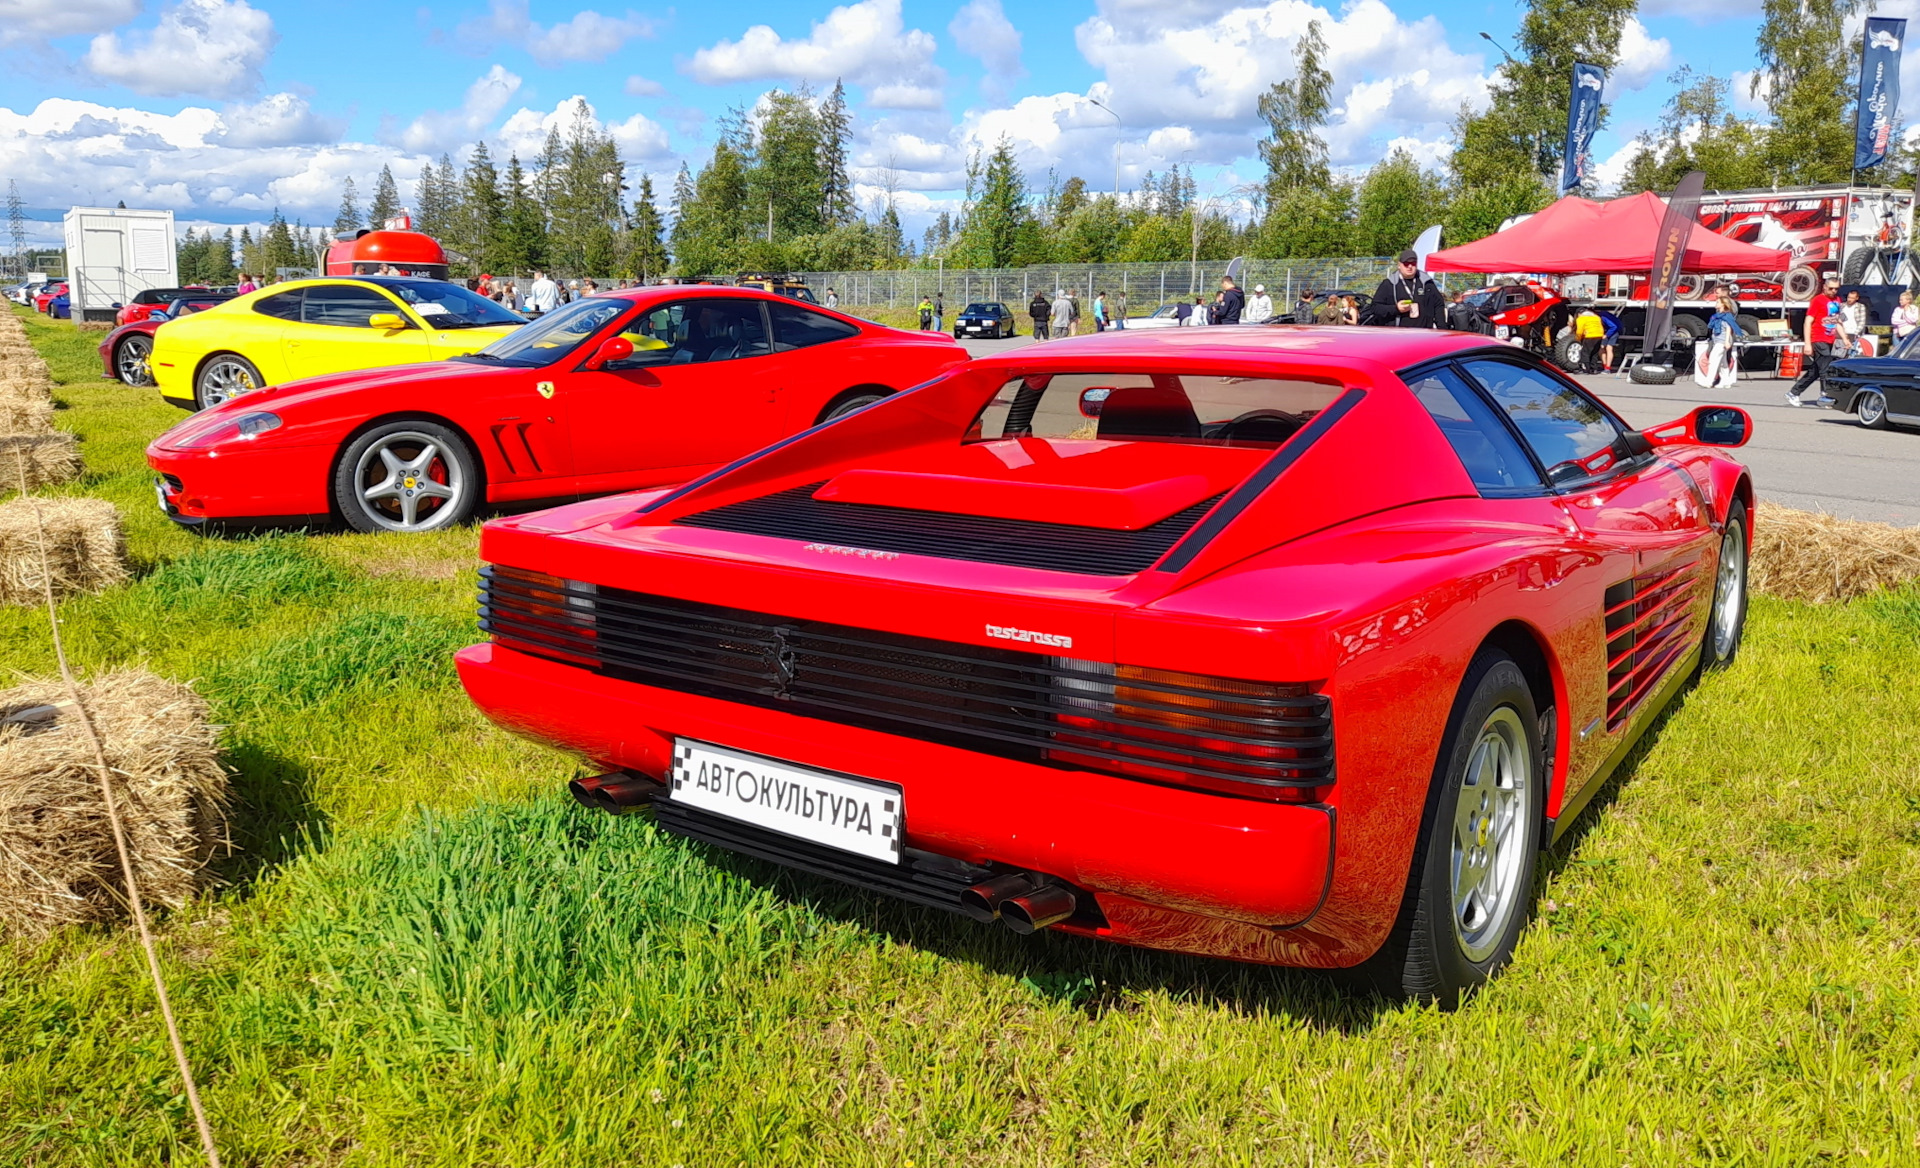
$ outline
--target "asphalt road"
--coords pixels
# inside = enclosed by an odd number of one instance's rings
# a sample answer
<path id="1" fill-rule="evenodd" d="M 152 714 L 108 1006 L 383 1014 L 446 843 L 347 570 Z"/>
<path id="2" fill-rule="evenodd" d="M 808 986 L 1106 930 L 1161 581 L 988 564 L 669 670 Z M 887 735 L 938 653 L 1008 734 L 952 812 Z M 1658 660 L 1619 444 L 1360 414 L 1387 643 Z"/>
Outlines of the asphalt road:
<path id="1" fill-rule="evenodd" d="M 1789 382 L 1762 375 L 1743 380 L 1735 390 L 1716 394 L 1698 388 L 1688 376 L 1671 386 L 1638 385 L 1623 378 L 1604 375 L 1578 379 L 1634 425 L 1645 427 L 1678 418 L 1698 404 L 1730 404 L 1746 408 L 1755 420 L 1755 436 L 1738 454 L 1751 467 L 1759 497 L 1786 506 L 1829 513 L 1841 517 L 1911 526 L 1920 525 L 1920 432 L 1865 430 L 1850 416 L 1823 409 L 1787 407 L 1782 397 Z M 999 341 L 964 341 L 969 352 L 980 356 L 1032 343 L 1027 337 Z"/>

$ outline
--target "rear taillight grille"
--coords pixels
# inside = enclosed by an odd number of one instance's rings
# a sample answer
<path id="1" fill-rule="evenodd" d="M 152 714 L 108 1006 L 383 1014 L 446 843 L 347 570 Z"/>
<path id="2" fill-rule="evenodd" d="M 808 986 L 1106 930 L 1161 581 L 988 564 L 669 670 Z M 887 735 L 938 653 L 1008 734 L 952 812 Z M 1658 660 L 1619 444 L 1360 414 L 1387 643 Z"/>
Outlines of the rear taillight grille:
<path id="1" fill-rule="evenodd" d="M 1691 614 L 1698 585 L 1698 559 L 1608 587 L 1604 599 L 1607 642 L 1607 725 L 1610 732 L 1624 725 L 1690 643 Z"/>
<path id="2" fill-rule="evenodd" d="M 1256 683 L 1110 665 L 799 620 L 560 580 L 501 566 L 482 572 L 481 627 L 507 647 L 652 686 L 730 700 L 1027 761 L 1099 770 L 1154 781 L 1272 800 L 1312 801 L 1334 781 L 1330 702 L 1311 685 Z"/>

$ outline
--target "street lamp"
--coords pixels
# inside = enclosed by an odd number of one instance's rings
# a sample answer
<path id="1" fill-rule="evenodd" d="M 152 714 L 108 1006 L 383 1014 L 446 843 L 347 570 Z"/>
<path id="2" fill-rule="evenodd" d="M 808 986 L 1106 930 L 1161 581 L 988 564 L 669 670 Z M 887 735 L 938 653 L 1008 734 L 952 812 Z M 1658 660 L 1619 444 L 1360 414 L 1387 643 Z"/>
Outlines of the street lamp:
<path id="1" fill-rule="evenodd" d="M 1089 96 L 1087 100 L 1116 119 L 1116 138 L 1113 150 L 1114 156 L 1114 174 L 1113 193 L 1118 206 L 1120 161 L 1118 157 L 1118 148 L 1120 144 L 1120 130 L 1123 122 L 1120 116 L 1103 102 L 1096 98 Z"/>
<path id="2" fill-rule="evenodd" d="M 1484 31 L 1480 31 L 1478 35 L 1496 48 L 1510 65 L 1518 67 L 1520 63 L 1497 41 Z"/>

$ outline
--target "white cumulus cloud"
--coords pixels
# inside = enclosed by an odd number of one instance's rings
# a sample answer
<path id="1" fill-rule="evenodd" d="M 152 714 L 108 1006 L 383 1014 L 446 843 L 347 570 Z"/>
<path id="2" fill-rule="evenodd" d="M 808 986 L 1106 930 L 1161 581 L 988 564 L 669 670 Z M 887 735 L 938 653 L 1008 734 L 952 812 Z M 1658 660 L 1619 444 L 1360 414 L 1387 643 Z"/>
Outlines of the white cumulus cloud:
<path id="1" fill-rule="evenodd" d="M 523 107 L 506 119 L 497 136 L 503 152 L 517 154 L 524 163 L 540 153 L 550 132 L 557 129 L 564 139 L 574 122 L 578 104 L 586 99 L 581 95 L 574 95 L 560 101 L 548 112 Z M 663 127 L 640 113 L 620 122 L 607 123 L 600 120 L 590 101 L 585 109 L 595 129 L 612 137 L 623 160 L 629 163 L 663 160 L 671 155 L 669 136 Z"/>
<path id="2" fill-rule="evenodd" d="M 411 151 L 428 153 L 451 148 L 478 139 L 521 88 L 522 78 L 495 63 L 488 72 L 469 86 L 460 109 L 452 111 L 430 110 L 422 114 L 398 134 L 398 144 Z"/>
<path id="3" fill-rule="evenodd" d="M 663 84 L 655 80 L 636 74 L 628 77 L 624 84 L 624 91 L 628 96 L 643 97 L 656 97 L 663 96 L 668 92 Z"/>
<path id="4" fill-rule="evenodd" d="M 1672 45 L 1664 38 L 1655 38 L 1638 19 L 1630 17 L 1623 26 L 1615 65 L 1609 78 L 1609 96 L 1640 89 L 1669 72 L 1673 63 Z"/>
<path id="5" fill-rule="evenodd" d="M 219 140 L 226 145 L 236 147 L 280 146 L 335 142 L 340 139 L 346 124 L 344 120 L 326 117 L 313 110 L 305 97 L 283 92 L 270 95 L 257 103 L 234 105 L 222 111 L 221 120 L 225 128 Z"/>
<path id="6" fill-rule="evenodd" d="M 134 19 L 140 12 L 142 0 L 0 0 L 0 45 L 106 32 Z"/>
<path id="7" fill-rule="evenodd" d="M 527 0 L 495 0 L 487 14 L 462 23 L 455 31 L 456 40 L 481 54 L 503 44 L 523 47 L 541 65 L 551 67 L 570 62 L 601 62 L 618 51 L 631 39 L 652 37 L 656 31 L 652 21 L 630 10 L 622 17 L 610 17 L 593 10 L 582 10 L 567 20 L 550 26 L 532 21 Z"/>
<path id="8" fill-rule="evenodd" d="M 793 79 L 824 85 L 843 79 L 866 89 L 868 105 L 885 109 L 936 109 L 940 104 L 946 76 L 933 62 L 936 44 L 932 34 L 905 26 L 899 0 L 862 0 L 835 8 L 802 39 L 787 40 L 768 25 L 754 25 L 736 41 L 724 41 L 696 52 L 686 67 L 691 76 L 706 84 Z"/>
<path id="9" fill-rule="evenodd" d="M 957 13 L 947 30 L 962 51 L 979 59 L 987 71 L 982 89 L 990 101 L 1004 102 L 1012 81 L 1026 74 L 1021 60 L 1022 36 L 1006 16 L 1000 0 L 970 0 Z"/>
<path id="10" fill-rule="evenodd" d="M 183 0 L 163 10 L 156 28 L 145 32 L 109 32 L 94 38 L 83 62 L 94 75 L 149 96 L 181 96 L 238 97 L 257 91 L 261 83 L 261 71 L 278 39 L 271 17 L 242 0 Z"/>

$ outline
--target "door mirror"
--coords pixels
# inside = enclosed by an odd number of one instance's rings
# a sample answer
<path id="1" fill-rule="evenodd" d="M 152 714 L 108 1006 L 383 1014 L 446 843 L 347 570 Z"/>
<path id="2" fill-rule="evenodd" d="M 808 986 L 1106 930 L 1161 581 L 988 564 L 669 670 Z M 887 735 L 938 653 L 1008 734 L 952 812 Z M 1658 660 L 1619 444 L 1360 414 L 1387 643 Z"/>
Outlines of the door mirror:
<path id="1" fill-rule="evenodd" d="M 1752 420 L 1745 410 L 1727 406 L 1700 406 L 1686 417 L 1643 431 L 1654 445 L 1692 444 L 1733 448 L 1745 445 L 1752 433 Z"/>
<path id="2" fill-rule="evenodd" d="M 395 331 L 407 328 L 407 322 L 399 314 L 382 312 L 370 315 L 368 319 L 368 328 Z"/>
<path id="3" fill-rule="evenodd" d="M 1091 387 L 1082 392 L 1079 399 L 1079 408 L 1084 417 L 1098 418 L 1105 402 L 1113 391 L 1111 387 Z"/>
<path id="4" fill-rule="evenodd" d="M 614 336 L 603 342 L 585 364 L 584 368 L 591 370 L 598 370 L 610 363 L 625 360 L 634 353 L 633 343 L 624 336 Z"/>

